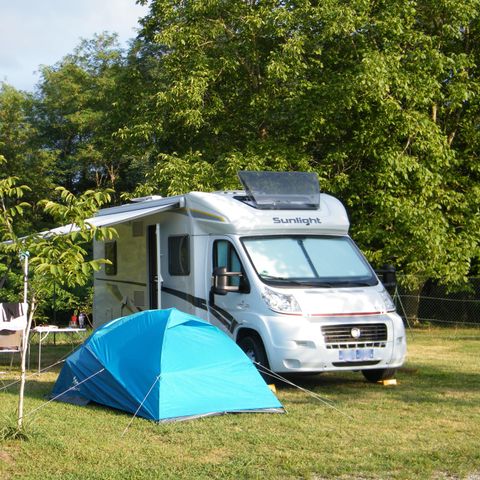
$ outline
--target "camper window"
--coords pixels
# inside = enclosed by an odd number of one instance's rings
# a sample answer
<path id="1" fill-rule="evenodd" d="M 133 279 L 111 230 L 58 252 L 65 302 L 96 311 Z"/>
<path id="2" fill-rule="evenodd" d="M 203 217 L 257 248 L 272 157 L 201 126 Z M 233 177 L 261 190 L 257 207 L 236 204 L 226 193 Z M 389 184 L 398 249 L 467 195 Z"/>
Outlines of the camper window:
<path id="1" fill-rule="evenodd" d="M 218 267 L 226 267 L 227 272 L 243 272 L 243 268 L 237 253 L 231 243 L 226 240 L 218 240 L 214 242 L 213 257 L 213 265 L 214 269 Z M 236 276 L 234 277 L 229 277 L 229 281 L 228 286 L 241 286 L 241 276 Z"/>
<path id="2" fill-rule="evenodd" d="M 116 241 L 109 242 L 105 242 L 104 247 L 104 258 L 110 262 L 110 263 L 105 264 L 105 274 L 108 275 L 112 275 L 112 276 L 117 274 L 117 248 Z"/>
<path id="3" fill-rule="evenodd" d="M 168 238 L 168 254 L 169 274 L 173 276 L 185 276 L 190 274 L 190 265 L 189 242 L 189 235 L 181 235 L 179 236 L 172 236 Z"/>

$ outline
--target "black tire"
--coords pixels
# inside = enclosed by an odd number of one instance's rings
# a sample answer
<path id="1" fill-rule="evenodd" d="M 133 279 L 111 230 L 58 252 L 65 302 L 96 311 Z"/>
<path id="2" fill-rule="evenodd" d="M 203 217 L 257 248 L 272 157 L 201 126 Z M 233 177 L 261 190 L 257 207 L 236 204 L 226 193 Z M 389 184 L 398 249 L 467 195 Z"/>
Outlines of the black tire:
<path id="1" fill-rule="evenodd" d="M 269 369 L 269 364 L 268 360 L 263 343 L 260 338 L 254 335 L 248 335 L 241 338 L 238 342 L 239 347 L 241 348 L 254 364 L 257 368 L 264 379 L 267 383 L 271 383 L 272 377 L 266 373 L 258 364 L 268 369 Z"/>
<path id="2" fill-rule="evenodd" d="M 362 370 L 362 373 L 367 381 L 374 383 L 379 381 L 391 379 L 395 378 L 396 370 L 394 367 L 389 369 L 380 369 Z"/>

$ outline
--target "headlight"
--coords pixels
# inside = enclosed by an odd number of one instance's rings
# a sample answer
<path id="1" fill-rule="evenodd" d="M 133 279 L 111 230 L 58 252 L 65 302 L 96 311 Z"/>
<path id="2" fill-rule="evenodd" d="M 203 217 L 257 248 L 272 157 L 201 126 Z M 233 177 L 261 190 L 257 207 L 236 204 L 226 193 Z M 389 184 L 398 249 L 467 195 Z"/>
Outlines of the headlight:
<path id="1" fill-rule="evenodd" d="M 381 297 L 383 301 L 385 310 L 387 312 L 391 312 L 396 310 L 395 304 L 394 303 L 389 293 L 385 290 L 384 290 L 380 292 Z"/>
<path id="2" fill-rule="evenodd" d="M 274 291 L 267 287 L 265 287 L 263 291 L 262 296 L 265 302 L 270 309 L 277 312 L 284 313 L 301 313 L 300 307 L 297 301 L 293 295 L 289 294 L 284 294 Z"/>

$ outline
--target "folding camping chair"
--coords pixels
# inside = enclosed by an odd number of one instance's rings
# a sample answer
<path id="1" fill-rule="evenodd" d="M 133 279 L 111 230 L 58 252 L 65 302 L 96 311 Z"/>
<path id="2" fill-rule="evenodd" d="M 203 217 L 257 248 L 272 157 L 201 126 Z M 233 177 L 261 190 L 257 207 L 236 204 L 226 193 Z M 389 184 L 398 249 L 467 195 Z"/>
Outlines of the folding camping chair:
<path id="1" fill-rule="evenodd" d="M 0 303 L 0 354 L 11 354 L 10 368 L 13 366 L 14 353 L 21 353 L 23 345 L 24 337 L 27 324 L 27 320 L 26 316 L 27 310 L 27 305 L 24 303 Z"/>

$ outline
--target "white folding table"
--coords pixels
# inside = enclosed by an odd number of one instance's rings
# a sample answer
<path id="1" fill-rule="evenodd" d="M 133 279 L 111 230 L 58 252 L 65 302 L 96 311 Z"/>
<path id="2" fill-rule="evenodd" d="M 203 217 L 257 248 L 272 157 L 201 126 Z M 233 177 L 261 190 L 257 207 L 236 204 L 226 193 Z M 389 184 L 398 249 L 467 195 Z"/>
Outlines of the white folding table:
<path id="1" fill-rule="evenodd" d="M 49 325 L 45 326 L 39 326 L 34 328 L 31 332 L 30 341 L 32 340 L 33 334 L 38 334 L 39 339 L 38 358 L 38 373 L 42 372 L 41 371 L 41 364 L 42 346 L 42 342 L 47 338 L 50 333 L 53 333 L 55 342 L 55 337 L 57 333 L 75 334 L 76 333 L 84 332 L 87 330 L 84 328 L 75 328 L 71 327 L 61 328 L 55 326 Z M 28 357 L 30 360 L 30 351 Z M 30 349 L 30 342 L 29 346 Z"/>

